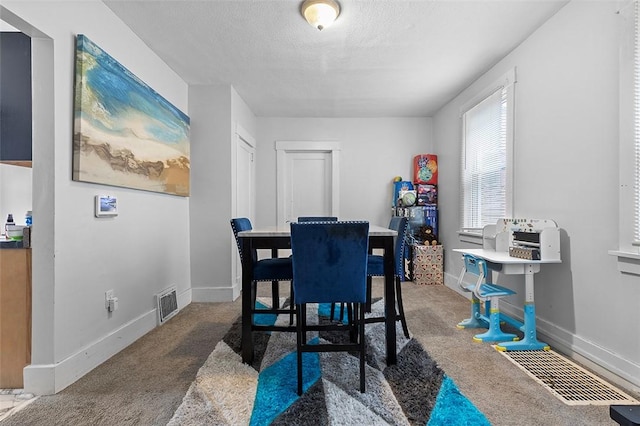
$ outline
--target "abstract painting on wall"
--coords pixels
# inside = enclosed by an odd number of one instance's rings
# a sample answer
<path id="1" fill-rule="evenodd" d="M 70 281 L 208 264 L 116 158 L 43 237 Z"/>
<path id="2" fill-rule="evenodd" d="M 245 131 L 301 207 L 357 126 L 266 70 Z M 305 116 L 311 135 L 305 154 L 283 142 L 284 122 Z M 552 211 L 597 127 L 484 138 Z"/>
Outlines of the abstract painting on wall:
<path id="1" fill-rule="evenodd" d="M 76 42 L 73 159 L 73 180 L 166 193 L 189 197 L 190 185 L 190 144 L 189 140 L 190 118 L 183 113 L 83 35 L 77 35 Z"/>

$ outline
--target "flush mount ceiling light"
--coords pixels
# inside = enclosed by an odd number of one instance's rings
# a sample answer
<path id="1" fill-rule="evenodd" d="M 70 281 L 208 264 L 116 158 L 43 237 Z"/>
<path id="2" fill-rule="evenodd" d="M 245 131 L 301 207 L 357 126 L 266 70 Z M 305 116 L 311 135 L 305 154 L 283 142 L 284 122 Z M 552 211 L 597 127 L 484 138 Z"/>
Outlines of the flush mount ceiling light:
<path id="1" fill-rule="evenodd" d="M 321 31 L 321 30 L 330 26 L 337 18 L 340 12 L 339 4 L 333 0 L 305 0 L 301 7 L 301 12 L 309 24 Z"/>

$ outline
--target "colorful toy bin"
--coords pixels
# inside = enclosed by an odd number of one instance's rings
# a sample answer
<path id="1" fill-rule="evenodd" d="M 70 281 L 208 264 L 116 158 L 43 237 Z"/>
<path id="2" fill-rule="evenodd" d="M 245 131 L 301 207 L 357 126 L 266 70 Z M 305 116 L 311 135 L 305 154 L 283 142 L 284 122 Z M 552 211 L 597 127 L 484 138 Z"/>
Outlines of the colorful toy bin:
<path id="1" fill-rule="evenodd" d="M 422 154 L 414 157 L 414 177 L 413 184 L 420 184 L 437 185 L 438 170 L 437 159 L 437 155 L 431 154 Z"/>

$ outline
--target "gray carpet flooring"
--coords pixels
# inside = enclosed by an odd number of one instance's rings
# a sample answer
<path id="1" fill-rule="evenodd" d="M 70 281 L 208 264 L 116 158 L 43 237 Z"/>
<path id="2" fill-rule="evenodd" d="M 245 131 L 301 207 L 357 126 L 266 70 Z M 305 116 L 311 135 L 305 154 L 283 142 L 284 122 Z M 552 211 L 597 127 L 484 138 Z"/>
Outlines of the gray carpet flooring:
<path id="1" fill-rule="evenodd" d="M 78 425 L 166 425 L 181 402 L 198 370 L 240 313 L 240 299 L 227 303 L 192 303 L 165 324 L 149 333 L 56 395 L 42 396 L 12 416 L 0 422 L 1 426 Z M 469 301 L 444 286 L 419 286 L 408 282 L 403 285 L 403 296 L 410 331 L 462 391 L 487 417 L 493 425 L 581 425 L 617 425 L 610 419 L 608 406 L 567 406 L 538 384 L 489 345 L 472 342 L 473 330 L 459 330 L 454 326 L 469 315 Z M 375 292 L 380 290 L 382 284 L 374 281 Z M 282 285 L 283 293 L 289 285 Z"/>

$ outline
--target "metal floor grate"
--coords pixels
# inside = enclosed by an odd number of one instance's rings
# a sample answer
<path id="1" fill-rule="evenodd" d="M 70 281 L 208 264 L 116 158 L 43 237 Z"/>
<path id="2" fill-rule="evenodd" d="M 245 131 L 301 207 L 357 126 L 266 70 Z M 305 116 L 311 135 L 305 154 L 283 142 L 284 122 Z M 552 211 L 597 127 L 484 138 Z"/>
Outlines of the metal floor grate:
<path id="1" fill-rule="evenodd" d="M 505 357 L 515 364 L 567 405 L 600 405 L 623 404 L 638 404 L 638 401 L 583 368 L 552 351 L 500 351 Z"/>

